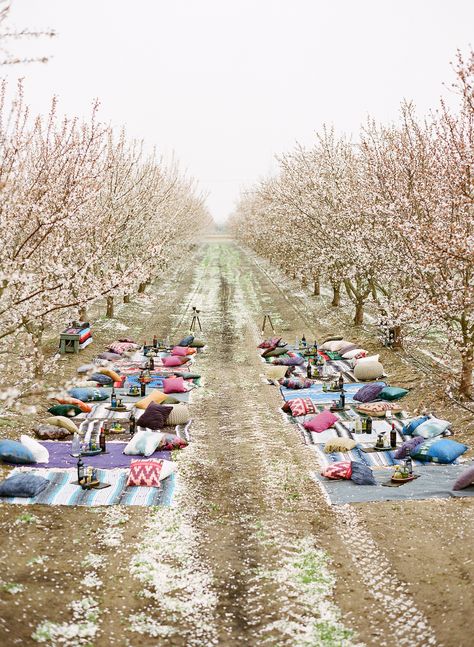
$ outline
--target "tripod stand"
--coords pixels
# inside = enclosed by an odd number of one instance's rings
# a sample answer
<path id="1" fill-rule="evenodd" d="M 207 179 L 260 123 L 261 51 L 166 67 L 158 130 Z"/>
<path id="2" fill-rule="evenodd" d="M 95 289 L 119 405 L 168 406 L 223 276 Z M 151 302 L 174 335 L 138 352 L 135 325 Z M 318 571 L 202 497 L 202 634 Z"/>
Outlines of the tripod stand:
<path id="1" fill-rule="evenodd" d="M 266 313 L 264 316 L 262 327 L 262 335 L 265 330 L 266 323 L 268 322 L 273 332 L 275 332 L 275 331 L 270 315 Z"/>
<path id="2" fill-rule="evenodd" d="M 193 315 L 190 327 L 190 332 L 195 332 L 196 330 L 196 325 L 198 325 L 199 329 L 202 333 L 202 329 L 200 320 L 199 316 L 200 310 L 197 310 L 195 306 L 191 309 L 193 310 Z"/>

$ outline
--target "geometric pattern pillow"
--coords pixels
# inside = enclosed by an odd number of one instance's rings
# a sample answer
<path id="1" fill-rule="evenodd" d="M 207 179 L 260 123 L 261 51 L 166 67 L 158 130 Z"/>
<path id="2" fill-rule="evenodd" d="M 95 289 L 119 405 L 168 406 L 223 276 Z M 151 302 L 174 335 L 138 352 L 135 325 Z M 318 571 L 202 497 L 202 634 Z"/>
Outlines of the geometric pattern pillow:
<path id="1" fill-rule="evenodd" d="M 341 461 L 332 463 L 325 467 L 321 473 L 321 475 L 327 478 L 332 479 L 350 479 L 352 474 L 352 465 L 351 461 Z"/>
<path id="2" fill-rule="evenodd" d="M 162 439 L 159 444 L 158 449 L 164 451 L 172 451 L 182 449 L 188 446 L 188 442 L 184 439 L 175 434 L 168 433 L 164 433 Z"/>
<path id="3" fill-rule="evenodd" d="M 312 387 L 312 381 L 304 378 L 296 377 L 292 377 L 290 378 L 283 378 L 279 380 L 280 385 L 286 388 L 291 389 L 306 389 Z"/>
<path id="4" fill-rule="evenodd" d="M 317 413 L 313 401 L 309 398 L 296 398 L 289 401 L 289 406 L 291 413 L 293 417 L 303 416 L 308 414 L 312 414 Z"/>
<path id="5" fill-rule="evenodd" d="M 385 402 L 376 402 L 374 403 L 365 403 L 361 405 L 357 406 L 357 411 L 368 414 L 374 416 L 383 416 L 388 409 L 393 413 L 397 413 L 401 411 L 402 407 L 398 404 Z"/>
<path id="6" fill-rule="evenodd" d="M 133 460 L 131 461 L 129 474 L 127 482 L 127 486 L 160 487 L 160 475 L 163 463 L 163 459 L 148 459 L 144 460 Z"/>

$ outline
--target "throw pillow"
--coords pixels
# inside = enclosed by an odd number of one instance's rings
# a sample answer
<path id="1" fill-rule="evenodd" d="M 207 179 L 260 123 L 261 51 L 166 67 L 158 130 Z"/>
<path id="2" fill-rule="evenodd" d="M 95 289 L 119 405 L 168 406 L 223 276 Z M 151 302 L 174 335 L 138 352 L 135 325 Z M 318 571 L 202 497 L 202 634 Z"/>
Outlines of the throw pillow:
<path id="1" fill-rule="evenodd" d="M 279 366 L 272 364 L 266 364 L 264 367 L 265 375 L 268 380 L 277 380 L 282 379 L 285 375 L 287 371 L 287 366 Z"/>
<path id="2" fill-rule="evenodd" d="M 206 346 L 205 342 L 199 340 L 195 340 L 189 344 L 189 347 L 196 348 L 202 348 Z"/>
<path id="3" fill-rule="evenodd" d="M 353 399 L 360 402 L 365 403 L 370 402 L 377 399 L 382 390 L 385 388 L 385 384 L 383 383 L 368 384 L 362 387 L 354 394 Z"/>
<path id="4" fill-rule="evenodd" d="M 96 369 L 96 365 L 92 364 L 85 364 L 87 365 L 83 365 L 76 369 L 78 374 L 83 374 L 88 373 L 95 370 Z"/>
<path id="5" fill-rule="evenodd" d="M 323 340 L 323 344 L 324 344 L 331 341 L 338 341 L 343 340 L 343 337 L 339 335 L 334 335 L 327 337 Z"/>
<path id="6" fill-rule="evenodd" d="M 451 463 L 468 450 L 468 446 L 449 439 L 440 439 L 435 437 L 425 441 L 414 449 L 411 453 L 412 457 L 419 460 L 444 464 Z"/>
<path id="7" fill-rule="evenodd" d="M 54 416 L 59 416 L 74 417 L 81 414 L 82 412 L 81 408 L 75 405 L 71 404 L 63 404 L 61 405 L 59 404 L 49 408 L 48 411 L 50 413 Z"/>
<path id="8" fill-rule="evenodd" d="M 122 355 L 120 354 L 115 353 L 111 352 L 102 352 L 104 353 L 100 353 L 97 357 L 99 359 L 103 359 L 111 361 L 114 361 L 122 359 Z"/>
<path id="9" fill-rule="evenodd" d="M 429 417 L 428 415 L 424 415 L 416 418 L 405 424 L 401 432 L 405 435 L 412 435 L 417 427 L 430 418 Z"/>
<path id="10" fill-rule="evenodd" d="M 365 355 L 367 355 L 367 351 L 358 347 L 348 351 L 342 352 L 341 353 L 343 359 L 348 359 L 346 360 L 354 359 L 358 357 L 362 357 Z"/>
<path id="11" fill-rule="evenodd" d="M 412 454 L 411 453 L 416 447 L 424 442 L 424 438 L 420 437 L 413 437 L 404 442 L 394 453 L 394 459 L 403 459 Z"/>
<path id="12" fill-rule="evenodd" d="M 171 367 L 180 366 L 187 361 L 187 358 L 181 358 L 177 356 L 168 356 L 162 358 L 162 364 L 167 367 Z"/>
<path id="13" fill-rule="evenodd" d="M 474 465 L 473 465 L 461 473 L 459 477 L 456 480 L 453 486 L 452 490 L 460 490 L 468 487 L 474 483 Z"/>
<path id="14" fill-rule="evenodd" d="M 70 434 L 77 433 L 78 428 L 74 422 L 70 419 L 66 417 L 62 416 L 52 416 L 54 417 L 47 418 L 44 422 L 48 425 L 52 425 L 63 428 L 63 429 L 67 430 Z"/>
<path id="15" fill-rule="evenodd" d="M 305 362 L 304 358 L 300 356 L 294 357 L 277 357 L 272 359 L 272 364 L 276 365 L 289 366 L 300 366 L 306 363 Z"/>
<path id="16" fill-rule="evenodd" d="M 390 411 L 395 414 L 395 413 L 399 413 L 402 409 L 400 405 L 393 403 L 384 402 L 380 401 L 380 402 L 365 403 L 357 406 L 356 408 L 358 412 L 371 416 L 382 417 L 386 415 L 386 411 Z"/>
<path id="17" fill-rule="evenodd" d="M 395 401 L 400 399 L 406 395 L 409 391 L 406 389 L 399 387 L 391 387 L 387 386 L 381 391 L 379 395 L 380 399 L 390 401 Z"/>
<path id="18" fill-rule="evenodd" d="M 159 432 L 149 431 L 145 429 L 140 429 L 135 434 L 124 449 L 123 453 L 126 455 L 143 455 L 148 457 L 155 452 L 161 441 L 163 434 Z"/>
<path id="19" fill-rule="evenodd" d="M 352 468 L 352 473 L 351 478 L 356 484 L 361 485 L 377 485 L 372 471 L 368 466 L 361 462 L 357 461 L 353 461 L 351 466 Z"/>
<path id="20" fill-rule="evenodd" d="M 320 347 L 319 349 L 334 352 L 338 352 L 346 346 L 351 345 L 351 342 L 346 340 L 340 339 L 339 340 L 325 341 Z"/>
<path id="21" fill-rule="evenodd" d="M 122 377 L 115 371 L 109 368 L 100 368 L 98 372 L 102 374 L 111 378 L 113 382 L 120 382 L 122 381 Z"/>
<path id="22" fill-rule="evenodd" d="M 277 347 L 282 338 L 280 337 L 273 337 L 273 338 L 265 340 L 260 344 L 256 347 L 259 349 L 264 349 L 273 348 Z"/>
<path id="23" fill-rule="evenodd" d="M 303 425 L 307 430 L 317 433 L 321 433 L 332 426 L 337 422 L 338 422 L 339 418 L 331 412 L 326 410 L 313 417 L 309 420 L 304 422 Z"/>
<path id="24" fill-rule="evenodd" d="M 280 385 L 286 388 L 293 389 L 305 389 L 310 388 L 313 384 L 311 380 L 305 378 L 295 377 L 288 378 L 283 378 L 279 380 Z"/>
<path id="25" fill-rule="evenodd" d="M 167 419 L 165 424 L 168 426 L 174 426 L 188 423 L 190 419 L 190 416 L 188 407 L 185 403 L 181 403 L 176 405 L 172 405 L 172 411 Z"/>
<path id="26" fill-rule="evenodd" d="M 138 419 L 138 424 L 140 427 L 144 427 L 155 430 L 163 427 L 172 410 L 172 406 L 164 406 L 151 402 L 143 413 Z"/>
<path id="27" fill-rule="evenodd" d="M 90 376 L 90 380 L 89 381 L 95 382 L 101 385 L 106 386 L 110 386 L 112 385 L 114 381 L 110 376 L 100 373 L 95 373 Z"/>
<path id="28" fill-rule="evenodd" d="M 184 393 L 188 390 L 184 381 L 182 377 L 178 377 L 176 378 L 170 378 L 164 379 L 163 386 L 163 391 L 166 395 L 173 393 Z"/>
<path id="29" fill-rule="evenodd" d="M 161 404 L 166 405 L 179 404 L 180 402 L 181 401 L 171 396 L 167 396 L 161 403 Z"/>
<path id="30" fill-rule="evenodd" d="M 87 404 L 76 398 L 73 398 L 69 396 L 63 396 L 54 398 L 59 404 L 72 404 L 80 408 L 82 412 L 87 413 L 92 412 L 92 406 Z"/>
<path id="31" fill-rule="evenodd" d="M 348 343 L 342 347 L 338 350 L 339 354 L 343 357 L 346 353 L 359 349 L 357 345 L 352 343 Z"/>
<path id="32" fill-rule="evenodd" d="M 136 408 L 141 409 L 146 409 L 151 402 L 156 402 L 154 403 L 161 404 L 166 399 L 166 395 L 162 392 L 156 389 L 154 389 L 151 393 L 141 400 L 136 403 Z"/>
<path id="33" fill-rule="evenodd" d="M 414 429 L 413 434 L 416 436 L 420 436 L 426 439 L 431 438 L 442 435 L 451 426 L 450 422 L 445 420 L 439 419 L 431 415 L 427 420 L 423 422 Z"/>
<path id="34" fill-rule="evenodd" d="M 383 367 L 381 363 L 377 361 L 372 360 L 370 361 L 358 362 L 355 367 L 354 371 L 354 375 L 357 381 L 366 381 L 375 380 L 383 376 L 384 372 Z"/>
<path id="35" fill-rule="evenodd" d="M 324 448 L 324 453 L 344 452 L 351 451 L 358 444 L 354 440 L 350 438 L 339 437 L 326 442 Z"/>
<path id="36" fill-rule="evenodd" d="M 62 440 L 69 436 L 70 436 L 71 432 L 63 428 L 58 427 L 53 425 L 45 424 L 41 424 L 34 428 L 34 432 L 37 437 L 42 440 Z"/>
<path id="37" fill-rule="evenodd" d="M 68 391 L 68 393 L 71 397 L 79 400 L 83 402 L 102 401 L 108 398 L 108 393 L 98 388 L 73 388 Z"/>
<path id="38" fill-rule="evenodd" d="M 149 459 L 147 460 L 132 460 L 131 462 L 129 474 L 127 482 L 127 486 L 160 487 L 160 481 L 163 480 L 176 470 L 176 466 L 173 462 L 162 459 Z"/>
<path id="39" fill-rule="evenodd" d="M 276 348 L 271 348 L 266 350 L 262 353 L 262 357 L 277 357 L 283 355 L 284 355 L 288 352 L 288 348 L 284 347 L 274 347 Z"/>
<path id="40" fill-rule="evenodd" d="M 0 441 L 0 460 L 11 463 L 18 464 L 27 464 L 34 463 L 35 459 L 32 453 L 28 448 L 17 441 L 7 439 Z"/>
<path id="41" fill-rule="evenodd" d="M 172 451 L 182 449 L 188 446 L 188 442 L 184 439 L 180 437 L 176 434 L 168 433 L 164 433 L 162 439 L 158 448 L 161 451 Z"/>
<path id="42" fill-rule="evenodd" d="M 194 337 L 193 335 L 189 335 L 185 337 L 178 343 L 178 346 L 188 347 L 190 343 L 192 343 L 194 339 Z"/>
<path id="43" fill-rule="evenodd" d="M 351 478 L 352 470 L 352 466 L 351 461 L 341 461 L 332 463 L 325 467 L 321 473 L 321 475 L 327 478 L 337 480 L 345 479 L 347 480 Z"/>
<path id="44" fill-rule="evenodd" d="M 356 356 L 353 361 L 354 366 L 358 364 L 358 363 L 373 362 L 371 361 L 379 362 L 379 354 L 378 354 L 370 356 L 366 355 L 359 357 Z"/>
<path id="45" fill-rule="evenodd" d="M 34 497 L 41 493 L 50 483 L 48 479 L 28 473 L 22 473 L 20 474 L 14 474 L 0 483 L 0 497 L 16 497 L 29 498 Z"/>
<path id="46" fill-rule="evenodd" d="M 21 435 L 20 440 L 21 444 L 28 449 L 32 454 L 36 463 L 49 463 L 49 453 L 46 447 L 45 447 L 33 438 L 27 435 Z"/>
<path id="47" fill-rule="evenodd" d="M 180 345 L 174 347 L 171 352 L 173 356 L 178 356 L 185 357 L 188 353 L 188 347 L 185 347 Z"/>
<path id="48" fill-rule="evenodd" d="M 316 410 L 313 401 L 309 398 L 296 398 L 289 401 L 288 404 L 292 417 L 297 417 L 316 413 Z"/>

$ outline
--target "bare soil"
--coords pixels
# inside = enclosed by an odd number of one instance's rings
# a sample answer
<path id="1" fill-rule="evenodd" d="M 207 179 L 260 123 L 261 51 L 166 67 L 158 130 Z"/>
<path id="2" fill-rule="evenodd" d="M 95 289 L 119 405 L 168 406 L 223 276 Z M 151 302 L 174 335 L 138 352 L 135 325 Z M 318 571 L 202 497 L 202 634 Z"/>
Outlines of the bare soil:
<path id="1" fill-rule="evenodd" d="M 333 316 L 319 298 L 295 298 L 276 271 L 270 275 L 253 258 L 224 237 L 215 237 L 199 248 L 166 285 L 159 283 L 146 294 L 119 308 L 116 322 L 96 321 L 94 341 L 79 357 L 68 356 L 61 364 L 61 374 L 70 375 L 120 333 L 142 340 L 173 330 L 177 335 L 187 332 L 193 304 L 200 308 L 207 349 L 198 355 L 196 366 L 204 381 L 193 400 L 193 443 L 177 457 L 180 481 L 177 498 L 180 528 L 173 541 L 163 540 L 162 553 L 179 563 L 180 549 L 191 564 L 187 584 L 177 582 L 170 595 L 184 598 L 189 612 L 165 614 L 161 602 L 142 596 L 146 585 L 132 573 L 131 560 L 141 549 L 155 510 L 127 507 L 120 525 L 106 510 L 35 506 L 1 506 L 0 536 L 1 582 L 24 585 L 19 593 L 0 590 L 1 645 L 35 645 L 32 634 L 42 621 L 70 622 L 69 603 L 84 595 L 85 555 L 92 553 L 105 558 L 98 573 L 103 583 L 92 591 L 100 606 L 99 632 L 93 642 L 97 647 L 175 645 L 341 645 L 346 644 L 466 647 L 472 646 L 474 500 L 470 499 L 416 501 L 330 507 L 309 472 L 316 469 L 313 455 L 281 413 L 279 390 L 262 379 L 262 365 L 256 350 L 264 312 L 271 312 L 278 331 L 291 341 L 298 334 L 320 338 L 336 329 L 378 352 L 378 342 L 353 329 L 341 313 Z M 305 642 L 295 636 L 308 619 L 306 601 L 276 576 L 304 540 L 327 552 L 336 582 L 333 600 L 341 611 L 343 624 L 355 632 L 348 642 L 329 638 L 324 642 Z M 383 362 L 389 369 L 391 382 L 412 387 L 407 407 L 434 406 L 437 413 L 455 420 L 459 437 L 472 440 L 471 418 L 441 398 L 443 389 L 434 387 L 399 354 L 382 349 Z M 143 612 L 151 621 L 172 627 L 165 637 L 150 630 L 139 633 L 130 618 Z M 3 430 L 13 437 L 33 423 L 25 420 Z M 106 540 L 119 528 L 119 544 Z M 38 555 L 47 558 L 40 564 L 30 564 Z M 297 627 L 292 635 L 281 625 Z"/>

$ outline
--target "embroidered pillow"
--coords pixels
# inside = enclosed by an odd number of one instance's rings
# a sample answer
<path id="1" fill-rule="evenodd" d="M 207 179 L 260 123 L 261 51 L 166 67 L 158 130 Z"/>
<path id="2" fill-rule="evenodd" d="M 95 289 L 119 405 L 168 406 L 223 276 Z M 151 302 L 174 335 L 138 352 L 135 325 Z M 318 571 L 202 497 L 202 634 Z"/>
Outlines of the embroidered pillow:
<path id="1" fill-rule="evenodd" d="M 305 378 L 295 377 L 289 378 L 283 378 L 279 380 L 280 385 L 287 388 L 292 389 L 305 389 L 310 388 L 313 384 L 311 380 Z"/>
<path id="2" fill-rule="evenodd" d="M 160 487 L 160 476 L 162 468 L 162 459 L 150 459 L 146 460 L 132 460 L 126 486 Z"/>
<path id="3" fill-rule="evenodd" d="M 321 475 L 327 478 L 337 480 L 345 479 L 347 480 L 351 478 L 352 470 L 352 466 L 351 461 L 341 461 L 332 463 L 325 467 L 321 473 Z"/>
<path id="4" fill-rule="evenodd" d="M 309 420 L 304 422 L 303 425 L 307 430 L 317 433 L 321 433 L 332 426 L 337 422 L 338 422 L 339 418 L 331 412 L 326 410 L 313 417 Z"/>
<path id="5" fill-rule="evenodd" d="M 382 390 L 385 388 L 385 384 L 382 382 L 374 384 L 368 384 L 362 387 L 354 394 L 353 399 L 360 402 L 365 403 L 370 402 L 377 399 Z"/>
<path id="6" fill-rule="evenodd" d="M 139 417 L 137 422 L 138 426 L 154 430 L 161 429 L 166 423 L 166 421 L 172 410 L 172 406 L 165 406 L 154 403 L 156 402 L 151 402 L 146 409 L 143 414 Z"/>
<path id="7" fill-rule="evenodd" d="M 172 451 L 182 449 L 188 446 L 188 442 L 184 439 L 175 434 L 168 433 L 164 433 L 162 439 L 158 448 L 161 451 Z"/>
<path id="8" fill-rule="evenodd" d="M 291 414 L 294 417 L 303 416 L 308 414 L 312 414 L 317 413 L 313 401 L 309 398 L 296 398 L 289 401 L 288 404 Z"/>
<path id="9" fill-rule="evenodd" d="M 184 381 L 183 377 L 178 377 L 176 378 L 168 378 L 164 379 L 163 386 L 163 391 L 165 394 L 180 393 L 184 393 L 188 390 Z"/>
<path id="10" fill-rule="evenodd" d="M 402 410 L 401 406 L 395 403 L 381 402 L 375 402 L 371 403 L 365 403 L 361 405 L 357 406 L 357 411 L 372 416 L 376 416 L 383 417 L 387 411 L 392 411 L 394 414 L 399 412 Z"/>

